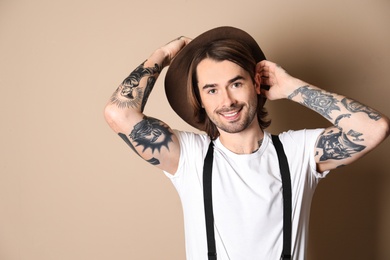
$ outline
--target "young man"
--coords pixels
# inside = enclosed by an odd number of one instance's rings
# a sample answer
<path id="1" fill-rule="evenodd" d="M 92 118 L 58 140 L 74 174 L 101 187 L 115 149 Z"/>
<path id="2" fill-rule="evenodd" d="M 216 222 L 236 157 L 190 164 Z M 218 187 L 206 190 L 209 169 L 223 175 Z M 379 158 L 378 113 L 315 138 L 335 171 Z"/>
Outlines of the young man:
<path id="1" fill-rule="evenodd" d="M 366 154 L 381 143 L 389 135 L 389 119 L 375 110 L 341 95 L 330 93 L 291 76 L 276 64 L 266 60 L 261 50 L 253 38 L 241 30 L 230 27 L 221 27 L 207 31 L 193 40 L 181 37 L 156 50 L 149 58 L 129 75 L 114 93 L 105 110 L 106 119 L 114 131 L 142 158 L 163 170 L 176 187 L 182 201 L 185 223 L 187 259 L 256 259 L 279 259 L 287 243 L 291 243 L 291 247 L 285 255 L 285 259 L 305 259 L 305 255 L 311 199 L 318 182 L 332 169 L 349 164 Z M 291 209 L 289 215 L 285 214 L 284 190 L 289 190 L 282 180 L 276 148 L 277 142 L 265 129 L 270 123 L 264 118 L 267 114 L 263 106 L 266 100 L 288 99 L 297 102 L 317 112 L 334 125 L 326 129 L 291 131 L 279 135 L 287 160 L 291 185 Z M 187 122 L 208 134 L 198 134 L 173 130 L 160 120 L 143 115 L 143 109 L 160 71 L 170 64 L 165 81 L 167 97 L 174 110 Z M 210 144 L 214 150 L 211 169 L 212 175 L 212 193 L 212 199 L 208 199 L 203 183 L 205 159 Z M 205 205 L 212 204 L 211 224 L 206 231 Z M 291 236 L 284 237 L 287 222 L 291 225 Z M 215 241 L 216 254 L 210 246 L 211 240 Z"/>

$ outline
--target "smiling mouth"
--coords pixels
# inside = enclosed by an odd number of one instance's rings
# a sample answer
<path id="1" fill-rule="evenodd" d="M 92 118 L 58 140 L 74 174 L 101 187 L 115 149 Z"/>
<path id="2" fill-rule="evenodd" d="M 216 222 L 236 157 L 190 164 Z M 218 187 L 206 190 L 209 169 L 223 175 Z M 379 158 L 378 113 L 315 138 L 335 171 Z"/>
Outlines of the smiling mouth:
<path id="1" fill-rule="evenodd" d="M 237 111 L 234 112 L 221 114 L 226 117 L 233 117 L 234 116 L 239 112 Z"/>
<path id="2" fill-rule="evenodd" d="M 223 112 L 219 112 L 220 115 L 225 118 L 229 120 L 234 120 L 238 118 L 239 114 L 242 109 L 241 107 L 239 110 L 229 111 Z"/>

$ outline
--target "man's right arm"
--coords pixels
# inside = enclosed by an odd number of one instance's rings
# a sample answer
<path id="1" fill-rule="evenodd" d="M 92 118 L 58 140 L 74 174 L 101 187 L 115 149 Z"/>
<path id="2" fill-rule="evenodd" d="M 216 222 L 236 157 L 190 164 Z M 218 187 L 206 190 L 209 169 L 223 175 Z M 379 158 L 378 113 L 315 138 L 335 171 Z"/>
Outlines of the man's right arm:
<path id="1" fill-rule="evenodd" d="M 133 151 L 148 162 L 169 173 L 175 173 L 178 166 L 180 151 L 179 141 L 169 126 L 157 119 L 143 115 L 144 107 L 158 77 L 164 67 L 169 65 L 174 56 L 191 40 L 185 37 L 180 37 L 155 51 L 147 60 L 136 68 L 119 86 L 113 94 L 105 108 L 105 118 L 110 126 L 127 144 Z"/>

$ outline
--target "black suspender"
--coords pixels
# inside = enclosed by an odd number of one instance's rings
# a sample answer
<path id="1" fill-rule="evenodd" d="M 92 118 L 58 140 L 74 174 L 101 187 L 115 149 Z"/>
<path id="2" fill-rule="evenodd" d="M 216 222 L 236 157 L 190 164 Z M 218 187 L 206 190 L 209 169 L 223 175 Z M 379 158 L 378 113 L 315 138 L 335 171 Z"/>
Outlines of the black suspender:
<path id="1" fill-rule="evenodd" d="M 203 183 L 204 203 L 206 222 L 206 233 L 207 237 L 208 255 L 208 260 L 215 260 L 217 259 L 216 255 L 216 251 L 214 231 L 214 221 L 212 201 L 212 177 L 213 155 L 213 142 L 211 141 L 204 161 L 203 176 Z"/>
<path id="2" fill-rule="evenodd" d="M 292 210 L 291 187 L 291 181 L 287 158 L 284 152 L 284 150 L 278 136 L 272 134 L 272 140 L 277 152 L 282 179 L 283 195 L 283 249 L 281 259 L 286 260 L 291 259 L 291 218 Z M 211 141 L 204 161 L 203 174 L 203 182 L 204 204 L 205 211 L 206 229 L 208 253 L 208 260 L 217 260 L 214 230 L 214 221 L 212 199 L 212 177 L 213 155 L 213 143 Z"/>
<path id="3" fill-rule="evenodd" d="M 287 158 L 284 152 L 283 146 L 279 139 L 278 135 L 272 135 L 272 140 L 277 152 L 279 163 L 280 172 L 281 172 L 283 192 L 283 249 L 281 259 L 291 259 L 291 251 L 292 225 L 291 221 L 292 217 L 292 208 L 291 181 L 289 168 Z"/>

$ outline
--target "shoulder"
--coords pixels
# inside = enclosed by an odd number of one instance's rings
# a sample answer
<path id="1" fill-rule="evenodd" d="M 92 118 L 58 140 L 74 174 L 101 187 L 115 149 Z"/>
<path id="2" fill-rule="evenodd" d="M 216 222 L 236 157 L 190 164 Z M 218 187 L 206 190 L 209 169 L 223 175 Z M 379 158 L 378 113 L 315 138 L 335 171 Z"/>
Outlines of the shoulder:
<path id="1" fill-rule="evenodd" d="M 326 176 L 328 172 L 323 172 L 321 173 L 317 171 L 317 166 L 315 160 L 315 148 L 317 141 L 319 137 L 325 130 L 319 127 L 318 129 L 306 129 L 294 131 L 292 130 L 279 134 L 279 137 L 283 145 L 286 154 L 289 160 L 289 163 L 294 164 L 301 165 L 308 165 L 311 172 L 317 177 L 322 178 Z"/>
<path id="2" fill-rule="evenodd" d="M 199 159 L 203 159 L 207 151 L 210 142 L 210 138 L 205 134 L 190 132 L 185 131 L 173 130 L 179 141 L 180 147 L 180 156 L 181 160 L 184 158 L 192 158 L 194 159 L 199 157 Z"/>
<path id="3" fill-rule="evenodd" d="M 210 138 L 205 134 L 190 132 L 187 131 L 173 130 L 174 133 L 177 137 L 180 143 L 180 146 L 197 146 L 201 147 L 205 145 L 206 144 L 208 145 L 210 141 Z"/>
<path id="4" fill-rule="evenodd" d="M 172 129 L 179 142 L 180 146 L 180 152 L 178 169 L 174 175 L 176 178 L 183 175 L 182 173 L 191 170 L 193 170 L 198 167 L 203 160 L 207 152 L 208 146 L 210 142 L 210 138 L 205 134 L 183 131 Z"/>
<path id="5" fill-rule="evenodd" d="M 323 133 L 324 129 L 320 128 L 316 129 L 312 129 L 292 130 L 287 131 L 279 134 L 279 137 L 282 143 L 288 145 L 300 145 L 298 146 L 307 145 L 313 147 L 314 147 L 317 140 L 320 134 Z"/>

